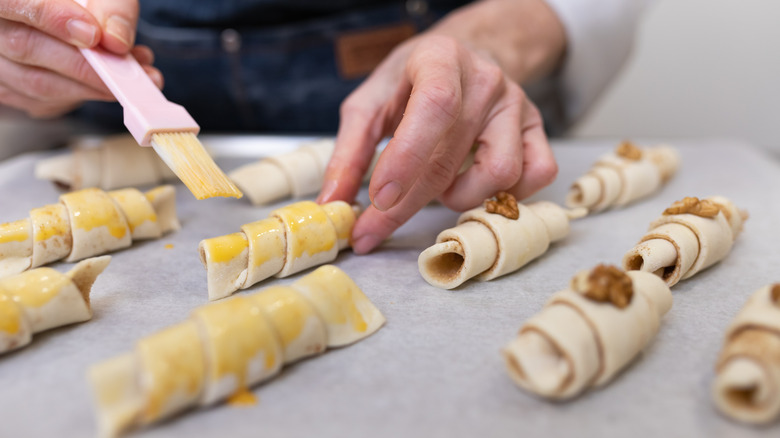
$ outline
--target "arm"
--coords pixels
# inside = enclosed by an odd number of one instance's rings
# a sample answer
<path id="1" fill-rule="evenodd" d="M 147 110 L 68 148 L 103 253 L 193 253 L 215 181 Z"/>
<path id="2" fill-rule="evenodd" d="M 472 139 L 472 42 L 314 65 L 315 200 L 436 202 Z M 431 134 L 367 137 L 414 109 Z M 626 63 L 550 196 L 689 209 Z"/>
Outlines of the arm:
<path id="1" fill-rule="evenodd" d="M 118 54 L 132 53 L 139 61 L 158 86 L 162 86 L 162 76 L 152 65 L 153 53 L 146 47 L 133 47 L 138 11 L 137 0 L 90 0 L 87 10 L 72 0 L 0 0 L 0 104 L 20 109 L 34 117 L 53 117 L 61 115 L 77 107 L 86 100 L 115 100 L 97 75 L 85 61 L 78 48 L 99 46 Z"/>

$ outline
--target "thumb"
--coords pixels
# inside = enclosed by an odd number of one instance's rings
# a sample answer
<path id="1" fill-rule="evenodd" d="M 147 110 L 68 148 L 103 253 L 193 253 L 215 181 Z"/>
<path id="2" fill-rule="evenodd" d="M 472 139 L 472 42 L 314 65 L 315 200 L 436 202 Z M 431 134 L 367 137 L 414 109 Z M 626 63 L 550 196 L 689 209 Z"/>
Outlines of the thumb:
<path id="1" fill-rule="evenodd" d="M 136 28 L 138 20 L 139 8 L 138 0 L 76 0 L 80 3 L 86 3 L 86 7 L 95 17 L 101 25 L 103 29 L 103 36 L 100 43 L 105 49 L 118 54 L 125 54 L 134 46 L 136 33 Z"/>

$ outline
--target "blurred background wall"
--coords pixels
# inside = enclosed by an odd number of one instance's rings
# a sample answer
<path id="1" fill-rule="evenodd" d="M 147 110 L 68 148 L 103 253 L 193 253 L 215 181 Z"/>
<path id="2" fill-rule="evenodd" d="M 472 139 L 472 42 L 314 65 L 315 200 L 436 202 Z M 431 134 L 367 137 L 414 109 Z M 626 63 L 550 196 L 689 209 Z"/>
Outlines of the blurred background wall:
<path id="1" fill-rule="evenodd" d="M 570 135 L 581 137 L 724 137 L 744 139 L 753 144 L 771 149 L 780 156 L 780 0 L 657 0 L 647 11 L 639 29 L 634 54 L 618 78 Z"/>

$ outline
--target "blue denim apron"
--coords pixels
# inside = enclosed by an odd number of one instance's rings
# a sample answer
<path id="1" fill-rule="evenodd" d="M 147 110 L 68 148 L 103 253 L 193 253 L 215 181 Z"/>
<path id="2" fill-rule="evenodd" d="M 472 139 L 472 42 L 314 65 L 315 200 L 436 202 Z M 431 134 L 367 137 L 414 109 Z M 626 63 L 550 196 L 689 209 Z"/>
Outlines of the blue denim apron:
<path id="1" fill-rule="evenodd" d="M 141 0 L 141 13 L 138 28 L 137 42 L 151 47 L 155 54 L 155 66 L 161 70 L 165 79 L 164 93 L 169 100 L 183 105 L 206 132 L 211 132 L 336 133 L 340 103 L 364 78 L 345 79 L 340 76 L 335 54 L 335 41 L 341 34 L 409 22 L 420 32 L 451 10 L 468 2 L 464 0 L 410 0 L 406 1 L 334 0 L 214 0 Z M 90 102 L 77 113 L 110 130 L 122 130 L 121 108 L 115 103 Z"/>

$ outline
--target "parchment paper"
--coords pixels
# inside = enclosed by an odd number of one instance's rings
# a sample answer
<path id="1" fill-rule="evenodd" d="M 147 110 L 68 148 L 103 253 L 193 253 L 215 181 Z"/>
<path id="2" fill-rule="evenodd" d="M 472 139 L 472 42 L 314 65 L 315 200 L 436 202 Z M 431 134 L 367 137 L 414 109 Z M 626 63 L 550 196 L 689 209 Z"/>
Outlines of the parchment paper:
<path id="1" fill-rule="evenodd" d="M 465 437 L 574 436 L 597 437 L 672 437 L 779 436 L 780 425 L 758 429 L 732 423 L 717 414 L 709 397 L 713 368 L 726 326 L 751 293 L 767 283 L 780 281 L 780 194 L 780 164 L 750 145 L 731 140 L 675 141 L 683 156 L 682 168 L 661 192 L 644 201 L 574 222 L 571 234 L 539 259 L 519 271 L 487 283 L 470 282 L 451 292 L 430 287 L 417 272 L 417 256 L 433 242 L 438 232 L 453 225 L 458 215 L 436 204 L 425 208 L 379 250 L 365 257 L 343 251 L 334 263 L 348 273 L 388 318 L 388 324 L 376 334 L 350 347 L 333 350 L 286 368 L 274 379 L 254 389 L 260 403 L 250 407 L 217 406 L 188 412 L 164 423 L 130 435 L 141 437 Z M 566 286 L 573 273 L 605 262 L 617 264 L 666 206 L 685 196 L 704 196 L 722 194 L 751 213 L 745 229 L 726 260 L 673 288 L 675 302 L 660 331 L 645 353 L 609 385 L 566 403 L 548 403 L 519 390 L 507 377 L 499 349 L 514 336 L 523 321 L 538 311 L 552 293 Z M 89 437 L 95 434 L 91 395 L 84 374 L 89 365 L 131 349 L 135 340 L 186 318 L 193 308 L 207 303 L 206 276 L 195 249 L 200 239 L 238 231 L 241 224 L 266 217 L 270 210 L 291 200 L 262 208 L 252 207 L 247 200 L 223 199 L 196 201 L 181 184 L 176 189 L 182 231 L 114 253 L 111 264 L 94 285 L 92 299 L 95 316 L 91 321 L 37 334 L 30 346 L 0 357 L 0 437 Z M 0 162 L 0 223 L 23 218 L 31 208 L 55 202 L 59 193 L 50 183 L 32 178 L 35 161 L 51 153 L 35 153 Z M 533 198 L 562 202 L 568 187 L 599 155 L 615 147 L 617 140 L 556 142 L 553 147 L 561 169 L 556 182 Z M 219 162 L 226 170 L 276 150 L 280 139 L 244 138 L 247 146 L 230 149 Z M 291 278 L 266 280 L 248 291 L 295 280 Z M 65 271 L 70 265 L 56 264 L 54 268 Z M 368 201 L 365 187 L 359 199 Z"/>

